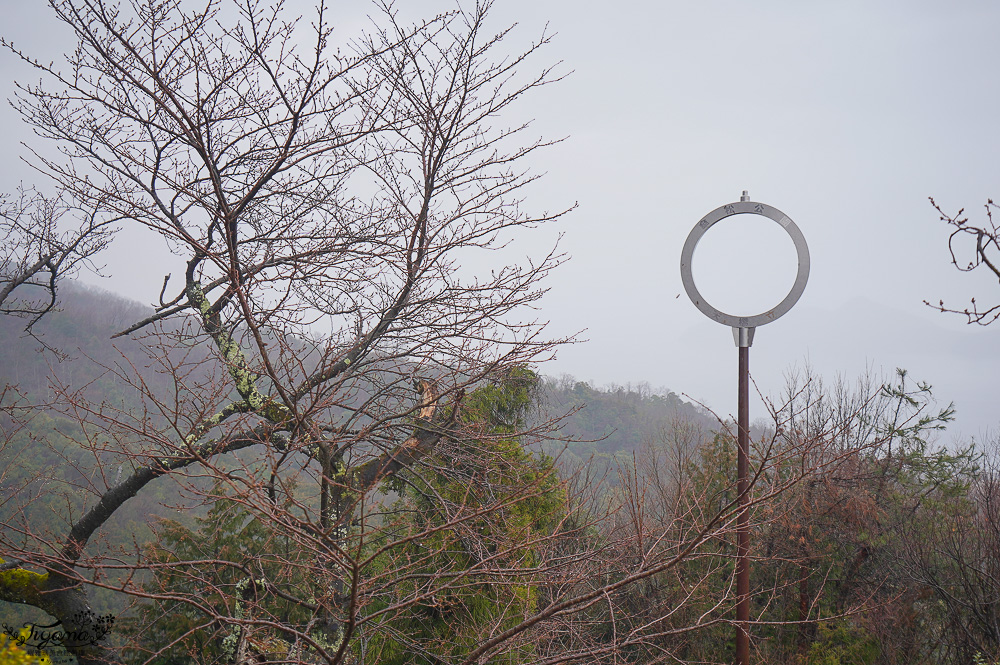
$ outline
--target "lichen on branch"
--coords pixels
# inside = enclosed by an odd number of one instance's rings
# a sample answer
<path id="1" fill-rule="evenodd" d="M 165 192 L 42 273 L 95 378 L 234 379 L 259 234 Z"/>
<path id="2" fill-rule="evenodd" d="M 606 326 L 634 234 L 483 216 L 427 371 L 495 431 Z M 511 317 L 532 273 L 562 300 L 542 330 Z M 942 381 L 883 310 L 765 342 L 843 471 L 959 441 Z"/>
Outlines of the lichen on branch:
<path id="1" fill-rule="evenodd" d="M 276 424 L 293 418 L 289 409 L 269 396 L 265 396 L 256 386 L 260 376 L 250 368 L 245 354 L 239 344 L 225 329 L 221 322 L 221 317 L 205 295 L 199 281 L 190 281 L 187 288 L 188 299 L 200 314 L 206 332 L 211 336 L 227 367 L 236 389 L 245 402 L 247 411 L 251 411 Z"/>

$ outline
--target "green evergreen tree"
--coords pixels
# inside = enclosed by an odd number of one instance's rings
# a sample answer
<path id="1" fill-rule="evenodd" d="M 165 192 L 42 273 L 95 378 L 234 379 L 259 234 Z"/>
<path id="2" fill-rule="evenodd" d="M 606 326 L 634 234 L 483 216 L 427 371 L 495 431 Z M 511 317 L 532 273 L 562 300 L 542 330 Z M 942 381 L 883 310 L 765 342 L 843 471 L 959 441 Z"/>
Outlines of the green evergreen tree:
<path id="1" fill-rule="evenodd" d="M 373 639 L 358 642 L 363 647 L 362 662 L 377 662 L 383 665 L 432 665 L 461 657 L 490 633 L 497 633 L 522 621 L 535 610 L 539 590 L 532 572 L 539 562 L 532 542 L 553 532 L 564 510 L 564 494 L 556 478 L 552 458 L 527 451 L 514 433 L 524 430 L 525 421 L 534 406 L 540 384 L 535 373 L 520 367 L 498 380 L 483 385 L 468 396 L 460 417 L 470 429 L 479 433 L 479 437 L 455 443 L 432 461 L 433 473 L 405 472 L 392 481 L 399 496 L 392 509 L 399 516 L 394 535 L 400 544 L 387 550 L 378 562 L 385 574 L 397 577 L 389 595 L 377 599 L 368 612 L 378 626 Z M 491 664 L 511 665 L 525 661 L 533 649 L 526 640 L 490 660 Z M 407 606 L 404 612 L 388 611 L 392 606 Z"/>
<path id="2" fill-rule="evenodd" d="M 225 620 L 247 618 L 252 612 L 258 620 L 274 615 L 289 623 L 305 624 L 309 618 L 301 606 L 283 600 L 278 592 L 284 587 L 303 586 L 304 578 L 295 565 L 296 550 L 288 538 L 278 534 L 272 525 L 249 512 L 242 503 L 224 494 L 220 484 L 212 493 L 217 497 L 207 515 L 196 519 L 193 530 L 176 521 L 164 520 L 160 524 L 158 541 L 147 548 L 146 552 L 153 579 L 143 587 L 153 597 L 139 606 L 137 616 L 126 623 L 126 633 L 133 639 L 129 652 L 136 662 L 146 662 L 151 654 L 158 654 L 148 662 L 157 665 L 195 665 L 228 662 L 240 629 Z M 270 633 L 250 638 L 258 652 L 279 657 L 288 653 L 290 641 Z M 202 603 L 196 606 L 188 600 L 194 595 Z"/>
<path id="3" fill-rule="evenodd" d="M 517 624 L 535 609 L 538 591 L 533 572 L 539 561 L 532 542 L 551 533 L 562 514 L 564 497 L 551 458 L 525 450 L 515 432 L 522 431 L 537 398 L 538 377 L 528 369 L 519 368 L 492 382 L 485 383 L 465 398 L 460 417 L 463 430 L 476 437 L 448 442 L 418 471 L 408 470 L 384 481 L 385 505 L 367 511 L 343 542 L 366 542 L 365 568 L 358 573 L 374 582 L 368 587 L 361 583 L 359 620 L 354 642 L 360 662 L 427 664 L 445 662 L 480 643 L 484 634 Z M 277 532 L 272 523 L 249 512 L 244 502 L 224 494 L 220 483 L 211 509 L 190 528 L 175 521 L 162 521 L 158 542 L 146 551 L 153 578 L 144 588 L 151 596 L 128 626 L 134 660 L 159 665 L 201 665 L 231 661 L 236 643 L 247 639 L 256 653 L 280 660 L 291 656 L 295 639 L 262 627 L 271 617 L 315 637 L 309 628 L 321 613 L 282 600 L 281 589 L 288 589 L 295 598 L 307 597 L 314 582 L 306 572 L 313 562 L 297 560 L 305 554 Z M 513 664 L 532 649 L 522 642 L 489 662 Z M 299 647 L 294 657 L 308 660 L 308 647 Z M 250 619 L 259 627 L 249 628 L 239 622 Z M 322 583 L 310 593 L 321 595 Z"/>

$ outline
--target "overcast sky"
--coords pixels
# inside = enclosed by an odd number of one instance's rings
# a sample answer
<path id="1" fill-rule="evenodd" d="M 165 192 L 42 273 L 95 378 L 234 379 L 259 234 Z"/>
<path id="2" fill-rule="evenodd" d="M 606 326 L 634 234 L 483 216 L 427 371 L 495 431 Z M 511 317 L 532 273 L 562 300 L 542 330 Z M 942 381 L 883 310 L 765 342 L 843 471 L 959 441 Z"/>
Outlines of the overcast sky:
<path id="1" fill-rule="evenodd" d="M 804 296 L 788 315 L 757 330 L 750 357 L 752 377 L 765 396 L 778 394 L 790 369 L 808 363 L 825 378 L 906 368 L 914 379 L 929 382 L 942 402 L 955 401 L 959 417 L 943 441 L 979 436 L 1000 424 L 995 384 L 1000 371 L 999 327 L 980 329 L 925 307 L 923 299 L 964 307 L 971 295 L 982 303 L 1000 299 L 1000 286 L 983 276 L 960 274 L 949 264 L 947 229 L 926 199 L 931 195 L 949 212 L 963 207 L 977 218 L 989 197 L 1000 197 L 997 67 L 1000 62 L 1000 3 L 897 1 L 624 2 L 613 12 L 569 0 L 496 0 L 495 21 L 516 23 L 525 39 L 548 29 L 558 35 L 536 63 L 561 61 L 566 80 L 541 92 L 520 111 L 534 117 L 537 134 L 569 139 L 534 159 L 535 168 L 548 173 L 527 202 L 540 210 L 578 205 L 559 229 L 572 260 L 553 276 L 542 314 L 555 336 L 580 331 L 587 341 L 562 350 L 545 374 L 568 373 L 597 384 L 647 381 L 704 402 L 723 416 L 736 412 L 736 351 L 730 330 L 701 315 L 684 295 L 678 268 L 681 247 L 692 226 L 711 209 L 739 199 L 742 191 L 783 211 L 797 223 L 809 243 L 813 270 Z M 778 226 L 762 217 L 739 217 L 722 222 L 706 234 L 695 255 L 695 279 L 709 303 L 735 314 L 759 313 L 781 300 L 795 276 L 794 250 Z M 37 0 L 2 0 L 4 35 L 50 59 L 73 46 Z M 145 303 L 155 300 L 163 273 L 130 262 L 136 240 L 125 238 L 108 258 L 116 278 L 99 284 Z M 30 137 L 15 114 L 2 109 L 0 189 L 8 191 L 34 178 L 14 160 Z M 4 53 L 0 58 L 5 98 L 25 70 Z M 366 10 L 363 3 L 345 2 L 344 35 L 349 36 Z M 407 12 L 433 12 L 453 4 L 401 1 Z M 760 403 L 751 406 L 751 419 L 766 415 Z M 537 239 L 540 249 L 554 237 L 544 230 Z"/>

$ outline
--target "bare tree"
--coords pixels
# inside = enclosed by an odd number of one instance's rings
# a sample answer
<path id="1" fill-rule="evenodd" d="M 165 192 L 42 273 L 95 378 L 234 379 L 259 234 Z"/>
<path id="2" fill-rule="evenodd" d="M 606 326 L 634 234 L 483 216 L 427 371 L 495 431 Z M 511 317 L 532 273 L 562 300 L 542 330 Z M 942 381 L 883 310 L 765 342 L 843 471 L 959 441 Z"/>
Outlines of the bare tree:
<path id="1" fill-rule="evenodd" d="M 44 315 L 56 306 L 59 280 L 74 276 L 83 264 L 94 268 L 92 258 L 107 246 L 115 229 L 113 220 L 106 217 L 100 209 L 80 207 L 72 202 L 72 197 L 62 196 L 48 197 L 37 191 L 20 189 L 15 196 L 0 197 L 0 232 L 5 240 L 0 252 L 0 313 L 28 318 L 28 331 Z M 79 224 L 73 228 L 66 227 L 68 218 L 79 218 Z"/>
<path id="2" fill-rule="evenodd" d="M 76 443 L 93 453 L 93 463 L 103 470 L 110 455 L 130 469 L 123 479 L 108 474 L 88 483 L 60 545 L 39 532 L 4 531 L 6 574 L 0 598 L 37 605 L 73 629 L 74 617 L 90 609 L 82 582 L 99 585 L 114 558 L 91 541 L 119 508 L 159 476 L 211 473 L 225 479 L 245 507 L 294 532 L 314 558 L 309 572 L 324 591 L 295 599 L 313 615 L 302 627 L 280 631 L 282 639 L 332 663 L 348 657 L 358 623 L 357 575 L 371 557 L 364 518 L 385 480 L 415 467 L 444 441 L 470 440 L 459 411 L 466 388 L 546 355 L 553 346 L 525 309 L 543 294 L 539 281 L 564 258 L 555 251 L 513 264 L 496 253 L 519 231 L 560 217 L 523 212 L 519 193 L 533 178 L 520 164 L 546 141 L 522 141 L 528 124 L 500 127 L 514 101 L 553 78 L 547 69 L 526 77 L 525 62 L 548 39 L 545 35 L 514 57 L 496 54 L 511 34 L 486 32 L 487 4 L 407 27 L 388 4 L 380 7 L 382 26 L 335 50 L 331 9 L 321 2 L 309 20 L 287 20 L 281 4 L 235 3 L 132 2 L 123 7 L 96 0 L 55 0 L 50 7 L 79 39 L 61 70 L 3 43 L 44 75 L 42 85 L 20 86 L 15 106 L 39 135 L 57 142 L 64 160 L 35 155 L 34 165 L 84 208 L 155 231 L 186 267 L 179 288 L 165 278 L 157 312 L 122 333 L 147 332 L 151 360 L 174 377 L 174 392 L 157 395 L 138 368 L 126 362 L 107 371 L 142 396 L 138 410 L 91 402 L 68 387 L 60 393 L 62 407 L 80 428 Z M 317 488 L 315 516 L 277 514 L 270 500 L 309 480 Z M 219 466 L 214 459 L 252 447 L 257 463 Z M 232 609 L 224 619 L 238 633 L 258 618 Z M 78 647 L 81 662 L 112 657 L 103 645 Z M 255 651 L 239 636 L 235 654 Z"/>
<path id="3" fill-rule="evenodd" d="M 904 553 L 912 583 L 927 591 L 927 595 L 934 598 L 940 614 L 934 632 L 938 658 L 943 662 L 966 662 L 978 659 L 993 661 L 1000 653 L 1000 609 L 997 602 L 1000 586 L 1000 471 L 996 438 L 986 442 L 976 459 L 977 465 L 970 473 L 956 479 L 953 484 L 963 483 L 960 492 L 947 485 L 929 501 L 922 519 L 906 523 L 904 531 Z"/>
<path id="4" fill-rule="evenodd" d="M 904 559 L 909 535 L 920 531 L 936 518 L 929 517 L 945 496 L 954 495 L 967 481 L 976 463 L 972 448 L 948 448 L 934 444 L 932 437 L 953 418 L 952 404 L 936 408 L 929 385 L 913 381 L 900 369 L 892 383 L 868 373 L 852 385 L 840 379 L 828 390 L 808 371 L 790 378 L 785 409 L 790 416 L 782 436 L 790 440 L 807 440 L 826 430 L 825 445 L 812 448 L 803 463 L 818 470 L 768 508 L 775 516 L 759 536 L 768 561 L 762 565 L 787 582 L 784 592 L 775 596 L 771 616 L 798 614 L 799 624 L 773 632 L 775 648 L 767 662 L 783 662 L 811 654 L 818 659 L 841 648 L 878 653 L 879 663 L 935 662 L 936 616 L 925 608 L 926 588 L 913 584 L 913 570 Z"/>

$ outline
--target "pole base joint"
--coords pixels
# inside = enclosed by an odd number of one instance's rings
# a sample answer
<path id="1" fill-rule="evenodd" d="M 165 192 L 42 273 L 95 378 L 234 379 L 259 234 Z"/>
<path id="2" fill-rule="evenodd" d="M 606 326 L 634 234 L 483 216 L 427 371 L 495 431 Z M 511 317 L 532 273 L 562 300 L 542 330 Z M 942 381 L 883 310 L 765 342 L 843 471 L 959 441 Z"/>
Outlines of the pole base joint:
<path id="1" fill-rule="evenodd" d="M 755 329 L 755 327 L 732 327 L 735 345 L 740 348 L 753 346 L 752 345 Z"/>

